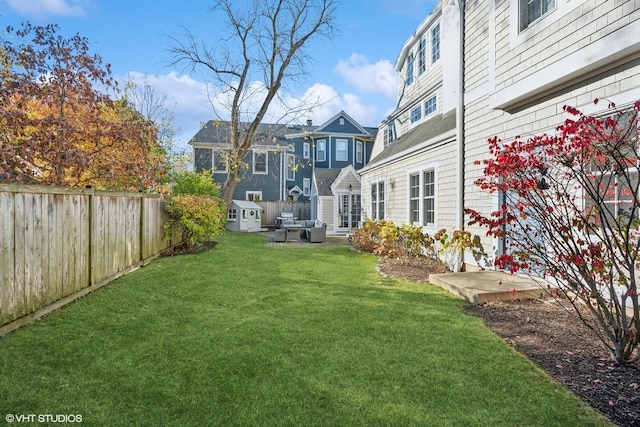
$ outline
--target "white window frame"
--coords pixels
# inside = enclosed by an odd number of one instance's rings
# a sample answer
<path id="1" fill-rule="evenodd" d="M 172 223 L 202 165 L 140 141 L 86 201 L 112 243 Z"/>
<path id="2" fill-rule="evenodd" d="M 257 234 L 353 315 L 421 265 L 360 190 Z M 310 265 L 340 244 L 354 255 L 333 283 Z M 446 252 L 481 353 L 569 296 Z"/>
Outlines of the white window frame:
<path id="1" fill-rule="evenodd" d="M 268 152 L 263 150 L 254 150 L 253 153 L 253 174 L 268 174 Z M 256 168 L 256 155 L 264 155 L 264 171 L 258 171 Z"/>
<path id="2" fill-rule="evenodd" d="M 245 199 L 248 201 L 258 201 L 262 200 L 262 191 L 247 191 L 245 195 Z M 257 199 L 256 197 L 257 195 Z"/>
<path id="3" fill-rule="evenodd" d="M 303 178 L 303 196 L 310 196 L 311 182 L 310 178 Z"/>
<path id="4" fill-rule="evenodd" d="M 523 32 L 547 15 L 553 12 L 557 7 L 557 0 L 519 0 L 518 3 L 517 15 L 519 32 Z M 531 4 L 536 4 L 540 6 L 540 14 L 536 16 L 531 16 L 530 11 Z"/>
<path id="5" fill-rule="evenodd" d="M 303 145 L 303 158 L 305 159 L 309 159 L 310 157 L 310 146 L 311 146 L 309 142 L 304 142 Z"/>
<path id="6" fill-rule="evenodd" d="M 358 163 L 362 163 L 363 161 L 363 142 L 358 140 L 357 142 L 356 140 L 356 162 Z"/>
<path id="7" fill-rule="evenodd" d="M 407 171 L 407 223 L 422 227 L 427 230 L 434 232 L 437 228 L 438 200 L 437 196 L 438 192 L 438 170 L 437 163 L 428 163 Z M 426 194 L 425 187 L 425 174 L 433 172 L 433 195 Z M 427 221 L 426 210 L 426 200 L 432 201 L 433 209 L 433 215 L 432 222 Z M 417 194 L 412 194 L 411 189 L 411 183 L 412 177 L 417 177 Z M 416 204 L 418 212 L 418 218 L 411 214 Z"/>
<path id="8" fill-rule="evenodd" d="M 375 180 L 377 181 L 372 181 L 370 189 L 371 191 L 371 214 L 370 216 L 372 220 L 384 219 L 385 215 L 385 180 Z"/>
<path id="9" fill-rule="evenodd" d="M 422 104 L 419 104 L 419 105 L 415 107 L 410 110 L 410 120 L 411 124 L 419 123 L 422 119 Z"/>
<path id="10" fill-rule="evenodd" d="M 229 209 L 227 213 L 227 221 L 237 221 L 237 210 L 235 209 Z"/>
<path id="11" fill-rule="evenodd" d="M 349 140 L 347 139 L 339 138 L 335 140 L 336 145 L 335 160 L 340 162 L 344 162 L 348 161 L 349 155 L 348 157 L 349 148 L 348 150 Z"/>
<path id="12" fill-rule="evenodd" d="M 218 169 L 215 167 L 219 164 L 216 162 L 216 158 L 217 150 L 212 150 L 212 167 L 213 173 L 220 173 L 220 174 L 224 173 L 228 173 L 228 165 L 226 161 L 223 163 L 224 167 L 224 169 Z"/>
<path id="13" fill-rule="evenodd" d="M 327 142 L 326 139 L 322 139 L 317 141 L 316 146 L 316 161 L 320 162 L 324 162 L 327 160 L 326 155 Z"/>
<path id="14" fill-rule="evenodd" d="M 425 37 L 422 37 L 419 42 L 418 47 L 418 76 L 422 75 L 426 70 L 426 57 L 427 41 Z"/>
<path id="15" fill-rule="evenodd" d="M 395 125 L 393 121 L 389 123 L 388 123 L 387 127 L 384 129 L 383 138 L 383 143 L 385 148 L 395 140 Z"/>
<path id="16" fill-rule="evenodd" d="M 421 212 L 422 217 L 421 224 L 426 227 L 431 228 L 435 228 L 436 218 L 436 173 L 435 168 L 422 170 L 421 176 L 422 196 L 421 202 L 422 214 Z M 427 174 L 432 174 L 433 180 L 428 184 L 432 187 L 431 194 L 427 194 L 427 183 L 426 178 Z M 427 211 L 427 201 L 432 201 L 432 208 Z M 428 211 L 432 213 L 431 221 L 427 216 Z"/>
<path id="17" fill-rule="evenodd" d="M 435 95 L 426 100 L 424 103 L 424 116 L 425 118 L 434 114 L 437 112 L 437 96 Z"/>
<path id="18" fill-rule="evenodd" d="M 295 176 L 296 161 L 295 154 L 287 153 L 286 158 L 287 168 L 287 172 L 286 177 L 287 181 L 295 181 Z"/>
<path id="19" fill-rule="evenodd" d="M 526 28 L 520 30 L 520 5 L 523 0 L 510 0 L 509 8 L 512 13 L 510 13 L 510 44 L 512 48 L 534 36 L 542 31 L 550 25 L 580 6 L 588 0 L 555 0 L 555 8 L 542 15 L 537 19 L 529 23 Z"/>
<path id="20" fill-rule="evenodd" d="M 430 30 L 431 40 L 431 64 L 435 64 L 439 60 L 441 56 L 441 33 L 440 24 L 436 23 Z"/>
<path id="21" fill-rule="evenodd" d="M 415 56 L 413 52 L 410 52 L 407 58 L 406 65 L 406 85 L 411 85 L 414 81 L 414 74 Z"/>

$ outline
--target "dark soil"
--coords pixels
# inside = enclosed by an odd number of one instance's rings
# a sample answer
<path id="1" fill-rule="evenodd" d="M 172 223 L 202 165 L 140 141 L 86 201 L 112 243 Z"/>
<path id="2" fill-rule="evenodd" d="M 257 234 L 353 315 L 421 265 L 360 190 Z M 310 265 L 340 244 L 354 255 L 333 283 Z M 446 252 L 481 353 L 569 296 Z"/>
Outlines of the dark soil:
<path id="1" fill-rule="evenodd" d="M 527 301 L 495 302 L 483 305 L 468 305 L 466 311 L 481 318 L 486 326 L 517 350 L 522 353 L 549 375 L 617 425 L 625 427 L 640 426 L 640 362 L 624 367 L 613 362 L 608 351 L 592 331 L 585 326 L 576 315 L 573 307 L 566 301 L 548 299 Z M 381 260 L 380 271 L 384 274 L 419 282 L 427 282 L 429 274 L 447 271 L 444 267 L 435 261 L 421 258 L 409 260 Z"/>

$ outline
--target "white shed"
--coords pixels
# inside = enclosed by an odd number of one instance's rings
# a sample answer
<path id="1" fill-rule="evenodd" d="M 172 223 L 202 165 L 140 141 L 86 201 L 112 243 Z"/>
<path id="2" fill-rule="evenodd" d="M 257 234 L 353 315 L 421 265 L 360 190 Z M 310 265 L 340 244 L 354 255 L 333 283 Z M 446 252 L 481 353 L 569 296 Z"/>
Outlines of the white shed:
<path id="1" fill-rule="evenodd" d="M 229 209 L 227 219 L 226 228 L 231 231 L 255 232 L 262 231 L 261 223 L 263 208 L 254 202 L 245 200 L 232 200 L 232 205 Z"/>

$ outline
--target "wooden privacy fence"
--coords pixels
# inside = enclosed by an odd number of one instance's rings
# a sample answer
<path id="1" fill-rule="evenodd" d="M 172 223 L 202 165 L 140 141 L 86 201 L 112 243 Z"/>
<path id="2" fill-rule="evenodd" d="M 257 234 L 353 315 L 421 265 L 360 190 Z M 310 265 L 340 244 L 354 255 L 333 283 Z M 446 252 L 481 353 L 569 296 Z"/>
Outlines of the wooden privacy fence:
<path id="1" fill-rule="evenodd" d="M 256 203 L 263 208 L 262 219 L 262 226 L 272 226 L 278 224 L 276 219 L 280 214 L 282 212 L 292 212 L 294 216 L 300 219 L 311 219 L 310 214 L 310 201 L 298 201 L 294 202 L 288 201 L 256 201 Z"/>
<path id="2" fill-rule="evenodd" d="M 164 239 L 164 224 L 168 218 L 164 202 L 159 195 L 136 193 L 122 193 L 99 191 L 92 189 L 73 189 L 36 186 L 0 184 L 0 336 L 101 286 L 143 264 L 180 240 L 177 235 L 170 241 Z"/>

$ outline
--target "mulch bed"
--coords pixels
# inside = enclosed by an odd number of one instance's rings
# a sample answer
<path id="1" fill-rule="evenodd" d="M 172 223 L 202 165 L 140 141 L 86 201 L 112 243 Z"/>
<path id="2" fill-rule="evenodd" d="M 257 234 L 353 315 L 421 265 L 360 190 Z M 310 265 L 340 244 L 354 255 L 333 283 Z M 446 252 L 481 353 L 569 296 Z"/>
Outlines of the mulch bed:
<path id="1" fill-rule="evenodd" d="M 487 327 L 518 351 L 522 353 L 553 378 L 617 425 L 623 427 L 640 426 L 640 362 L 624 367 L 613 362 L 608 351 L 591 330 L 584 325 L 567 302 L 546 299 L 504 302 L 494 302 L 483 305 L 468 305 L 466 311 L 481 318 Z M 427 282 L 430 273 L 446 272 L 446 267 L 436 261 L 423 258 L 413 259 L 382 259 L 379 268 L 381 273 L 418 282 Z"/>

